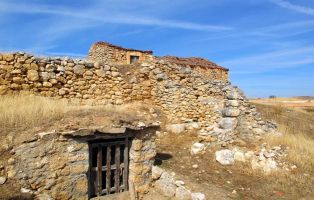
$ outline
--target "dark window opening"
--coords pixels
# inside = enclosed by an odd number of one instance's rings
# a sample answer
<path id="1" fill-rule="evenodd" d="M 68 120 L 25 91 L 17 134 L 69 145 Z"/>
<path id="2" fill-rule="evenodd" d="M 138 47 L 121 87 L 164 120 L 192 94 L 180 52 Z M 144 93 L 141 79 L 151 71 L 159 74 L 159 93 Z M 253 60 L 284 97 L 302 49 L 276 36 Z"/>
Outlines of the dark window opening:
<path id="1" fill-rule="evenodd" d="M 128 176 L 129 156 L 130 138 L 126 137 L 126 138 L 113 139 L 107 140 L 99 140 L 89 143 L 89 150 L 90 154 L 89 179 L 88 177 L 89 185 L 89 198 L 97 197 L 111 194 L 123 192 L 128 190 Z"/>
<path id="2" fill-rule="evenodd" d="M 130 58 L 130 64 L 131 64 L 135 63 L 139 61 L 139 56 L 135 56 L 131 55 Z"/>

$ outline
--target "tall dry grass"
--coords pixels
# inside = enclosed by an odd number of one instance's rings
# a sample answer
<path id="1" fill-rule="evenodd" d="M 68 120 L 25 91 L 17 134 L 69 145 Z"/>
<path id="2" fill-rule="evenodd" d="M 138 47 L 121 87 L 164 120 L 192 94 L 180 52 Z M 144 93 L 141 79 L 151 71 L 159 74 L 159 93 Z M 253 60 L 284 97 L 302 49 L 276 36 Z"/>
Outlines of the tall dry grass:
<path id="1" fill-rule="evenodd" d="M 55 100 L 48 98 L 31 95 L 15 95 L 13 96 L 0 96 L 0 130 L 5 131 L 14 129 L 19 128 L 29 128 L 42 125 L 50 121 L 55 120 L 62 118 L 65 114 L 70 108 L 65 100 Z"/>
<path id="2" fill-rule="evenodd" d="M 258 111 L 260 111 L 263 117 L 267 119 L 277 121 L 279 130 L 284 134 L 280 137 L 274 136 L 270 136 L 266 138 L 267 142 L 272 145 L 278 145 L 280 144 L 289 147 L 289 151 L 288 158 L 291 162 L 296 164 L 304 170 L 307 171 L 314 171 L 314 115 L 309 112 L 302 112 L 298 110 L 293 109 L 289 109 L 283 106 L 276 106 L 256 104 Z"/>
<path id="3" fill-rule="evenodd" d="M 56 99 L 31 95 L 8 95 L 6 96 L 0 96 L 0 133 L 11 131 L 27 129 L 51 124 L 56 121 L 66 117 L 73 119 L 88 115 L 93 115 L 110 116 L 110 119 L 114 120 L 135 121 L 140 119 L 145 120 L 147 117 L 146 113 L 149 113 L 151 106 L 138 102 L 116 106 L 111 104 L 107 105 L 83 105 L 78 101 L 70 101 L 63 99 Z"/>

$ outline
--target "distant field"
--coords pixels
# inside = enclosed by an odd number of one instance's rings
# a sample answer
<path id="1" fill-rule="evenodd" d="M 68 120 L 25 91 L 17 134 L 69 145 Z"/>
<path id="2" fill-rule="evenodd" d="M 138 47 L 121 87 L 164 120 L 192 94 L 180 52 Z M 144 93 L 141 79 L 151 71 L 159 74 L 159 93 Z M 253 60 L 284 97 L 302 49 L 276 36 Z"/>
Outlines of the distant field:
<path id="1" fill-rule="evenodd" d="M 288 108 L 292 108 L 302 110 L 309 112 L 313 112 L 314 114 L 314 97 L 295 97 L 293 98 L 274 98 L 256 99 L 251 99 L 251 102 L 259 104 L 268 105 L 280 106 Z"/>

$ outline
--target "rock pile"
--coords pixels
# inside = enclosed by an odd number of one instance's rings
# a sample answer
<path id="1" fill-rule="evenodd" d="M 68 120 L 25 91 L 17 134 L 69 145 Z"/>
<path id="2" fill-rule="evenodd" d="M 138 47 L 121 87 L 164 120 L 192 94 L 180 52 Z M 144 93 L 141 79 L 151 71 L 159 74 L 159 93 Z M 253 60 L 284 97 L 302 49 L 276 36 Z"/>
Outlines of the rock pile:
<path id="1" fill-rule="evenodd" d="M 180 180 L 175 180 L 174 175 L 174 174 L 169 173 L 157 166 L 153 166 L 152 173 L 152 177 L 155 182 L 155 187 L 164 195 L 168 197 L 177 199 L 178 200 L 204 200 L 206 199 L 204 194 L 202 193 L 194 193 L 192 192 L 186 187 L 184 182 Z"/>
<path id="2" fill-rule="evenodd" d="M 250 162 L 251 166 L 253 170 L 262 170 L 265 174 L 269 174 L 274 171 L 278 170 L 280 168 L 288 171 L 296 168 L 296 166 L 287 162 L 282 162 L 282 158 L 286 157 L 288 153 L 288 149 L 280 146 L 275 146 L 271 148 L 266 149 L 266 144 L 263 144 L 261 148 L 257 151 L 241 150 L 240 148 L 236 147 L 231 150 L 227 149 L 221 150 L 215 152 L 216 161 L 223 165 L 231 165 L 237 162 Z"/>

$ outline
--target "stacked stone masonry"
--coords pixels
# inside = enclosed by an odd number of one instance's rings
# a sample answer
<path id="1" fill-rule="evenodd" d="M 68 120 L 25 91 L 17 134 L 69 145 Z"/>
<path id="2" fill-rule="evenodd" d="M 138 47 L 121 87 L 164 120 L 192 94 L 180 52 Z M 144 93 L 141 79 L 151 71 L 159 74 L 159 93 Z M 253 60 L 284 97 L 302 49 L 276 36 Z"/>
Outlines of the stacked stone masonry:
<path id="1" fill-rule="evenodd" d="M 197 122 L 202 129 L 200 135 L 205 141 L 217 141 L 232 142 L 238 133 L 248 133 L 247 137 L 253 132 L 259 134 L 266 131 L 271 124 L 267 124 L 261 119 L 254 106 L 250 105 L 244 95 L 238 88 L 231 86 L 228 80 L 228 70 L 202 58 L 180 58 L 168 56 L 162 57 L 153 57 L 151 51 L 143 51 L 123 48 L 100 42 L 92 46 L 87 60 L 64 58 L 57 58 L 37 57 L 24 53 L 0 54 L 0 94 L 18 93 L 26 91 L 43 96 L 68 99 L 72 101 L 79 101 L 84 104 L 110 104 L 119 105 L 136 101 L 147 102 L 159 108 L 172 124 Z M 128 64 L 125 58 L 136 51 L 143 57 L 136 63 Z M 233 123 L 229 128 L 222 125 L 213 128 L 213 125 Z M 237 128 L 242 131 L 232 131 Z"/>
<path id="2" fill-rule="evenodd" d="M 22 144 L 14 148 L 11 152 L 14 156 L 10 160 L 9 165 L 7 169 L 8 173 L 8 178 L 16 178 L 22 187 L 37 195 L 40 194 L 55 199 L 88 199 L 89 150 L 88 143 L 91 139 L 87 139 L 93 135 L 86 137 L 82 137 L 82 130 L 78 131 L 60 132 L 56 131 L 40 133 Z M 129 154 L 129 182 L 134 184 L 134 188 L 137 193 L 142 194 L 147 191 L 152 180 L 151 173 L 155 155 L 156 155 L 155 138 L 155 128 L 147 128 L 144 130 L 132 130 L 134 136 L 132 139 Z M 105 136 L 109 133 L 97 133 L 98 136 Z M 88 130 L 84 132 L 92 132 Z"/>

